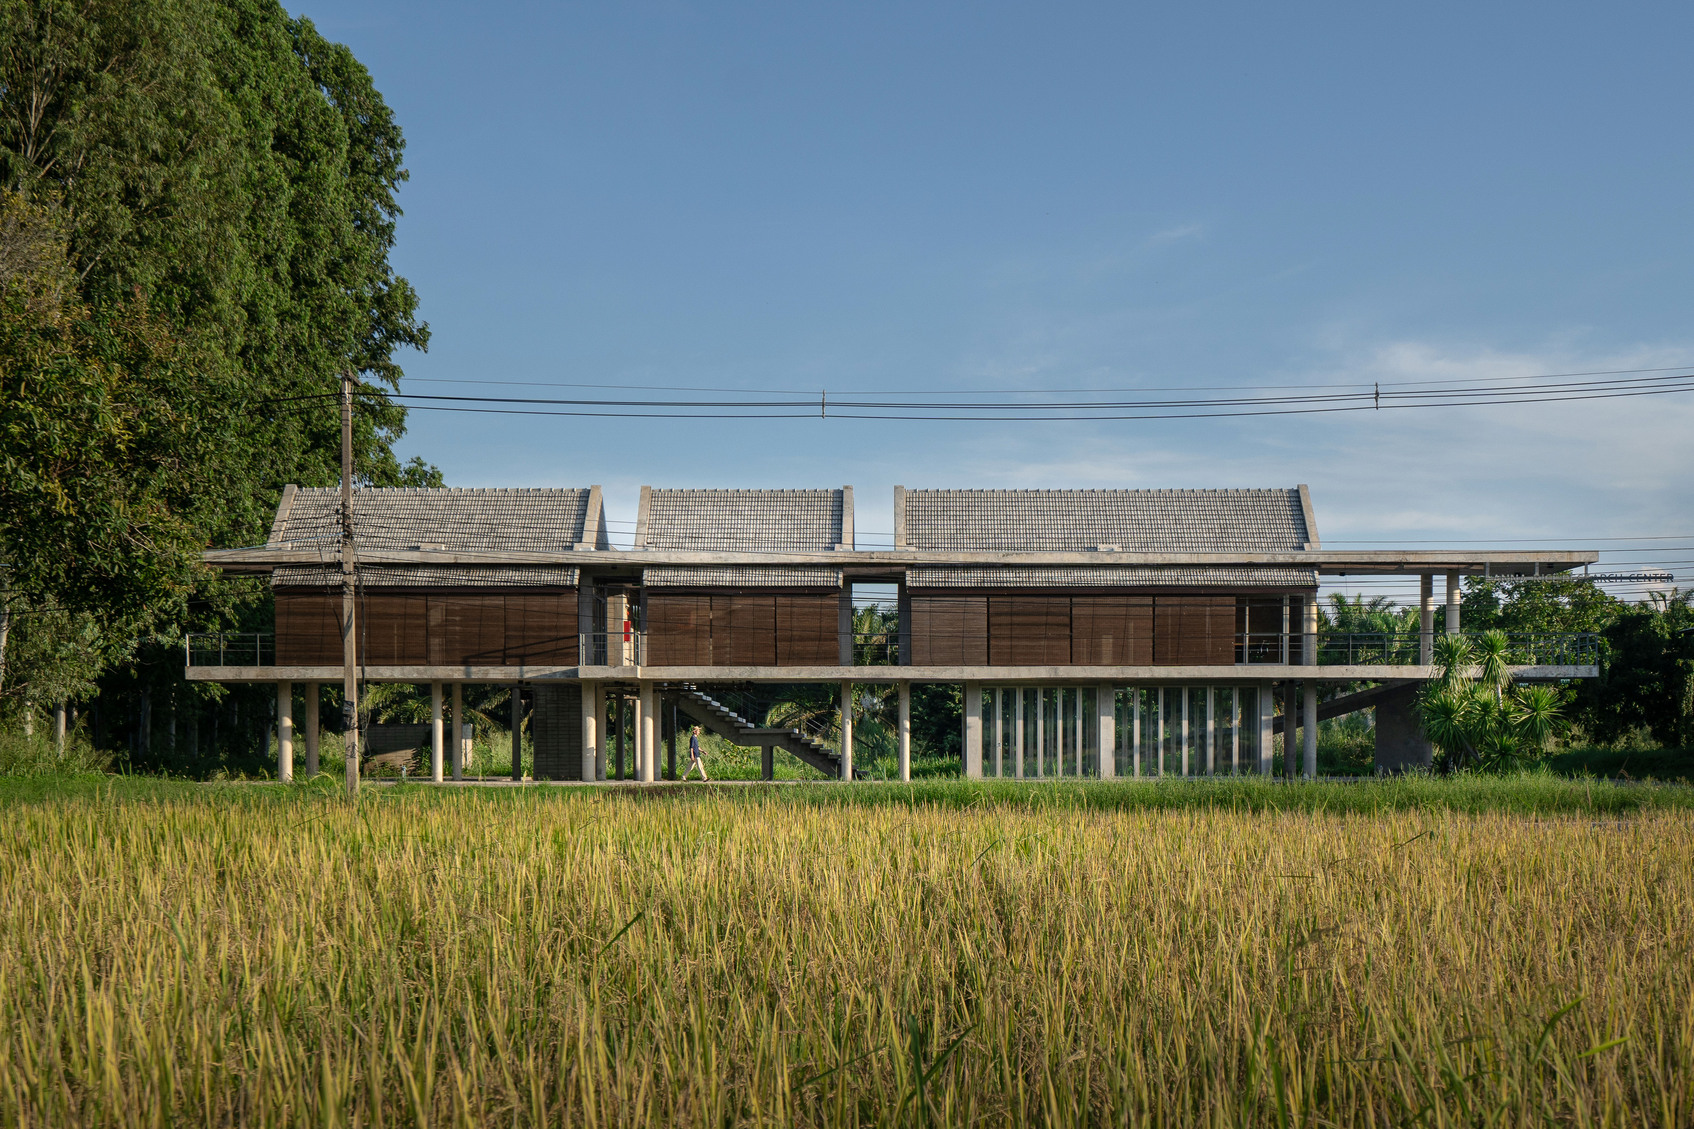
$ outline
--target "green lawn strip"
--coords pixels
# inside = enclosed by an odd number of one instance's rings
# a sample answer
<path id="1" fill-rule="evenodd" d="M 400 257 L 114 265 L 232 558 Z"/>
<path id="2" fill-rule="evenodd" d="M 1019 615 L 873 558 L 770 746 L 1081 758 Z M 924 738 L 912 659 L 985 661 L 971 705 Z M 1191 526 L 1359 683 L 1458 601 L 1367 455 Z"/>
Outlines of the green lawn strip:
<path id="1" fill-rule="evenodd" d="M 897 783 L 796 783 L 593 788 L 615 802 L 683 803 L 707 794 L 762 807 L 792 805 L 821 807 L 898 805 L 949 808 L 996 807 L 1109 811 L 1223 809 L 1246 811 L 1304 811 L 1342 814 L 1425 810 L 1475 813 L 1552 814 L 1621 814 L 1642 811 L 1694 808 L 1694 786 L 1568 778 L 1541 770 L 1513 776 L 1408 777 L 1350 782 L 1328 781 L 1287 784 L 1259 779 L 1038 782 L 938 780 Z M 235 804 L 339 801 L 342 783 L 328 776 L 286 787 L 248 782 L 193 783 L 161 777 L 0 777 L 0 804 L 33 804 L 78 799 L 142 802 L 218 797 Z M 535 785 L 522 788 L 436 788 L 428 784 L 372 785 L 364 793 L 371 802 L 478 803 L 500 805 L 582 792 L 582 787 Z"/>

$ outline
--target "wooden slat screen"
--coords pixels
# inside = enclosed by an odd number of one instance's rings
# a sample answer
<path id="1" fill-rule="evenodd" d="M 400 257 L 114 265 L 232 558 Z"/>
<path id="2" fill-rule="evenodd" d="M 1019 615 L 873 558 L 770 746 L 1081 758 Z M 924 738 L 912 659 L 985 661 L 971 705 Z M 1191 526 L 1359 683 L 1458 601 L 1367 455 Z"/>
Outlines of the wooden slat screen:
<path id="1" fill-rule="evenodd" d="M 562 592 L 474 594 L 464 593 L 365 592 L 359 596 L 359 652 L 361 663 L 380 666 L 537 665 L 569 665 L 577 662 L 577 597 L 574 589 Z M 277 662 L 284 665 L 339 665 L 342 660 L 339 591 L 276 592 Z"/>
<path id="2" fill-rule="evenodd" d="M 1150 665 L 1153 660 L 1153 639 L 1154 621 L 1153 598 L 1149 596 L 1101 596 L 1072 596 L 1072 663 L 1079 665 Z"/>
<path id="3" fill-rule="evenodd" d="M 279 665 L 328 665 L 341 663 L 342 643 L 340 633 L 340 593 L 330 595 L 315 591 L 277 592 L 275 607 L 276 635 L 276 660 Z"/>
<path id="4" fill-rule="evenodd" d="M 978 595 L 931 595 L 914 593 L 910 598 L 910 632 L 912 651 L 911 664 L 921 666 L 985 665 L 988 661 L 988 597 Z"/>
<path id="5" fill-rule="evenodd" d="M 734 593 L 712 596 L 712 646 L 715 666 L 771 666 L 776 664 L 776 596 L 769 594 Z"/>
<path id="6" fill-rule="evenodd" d="M 839 665 L 840 661 L 840 595 L 834 592 L 823 594 L 780 594 L 776 595 L 776 665 L 791 666 Z"/>
<path id="7" fill-rule="evenodd" d="M 1234 636 L 1237 600 L 1232 596 L 1160 596 L 1155 599 L 1154 663 L 1158 665 L 1229 665 L 1235 662 Z"/>
<path id="8" fill-rule="evenodd" d="M 358 643 L 364 663 L 374 665 L 406 665 L 417 663 L 426 650 L 426 597 L 420 594 L 363 593 L 356 600 L 356 627 L 359 636 Z"/>
<path id="9" fill-rule="evenodd" d="M 1063 665 L 1071 662 L 1071 597 L 1048 595 L 997 595 L 989 597 L 989 665 L 1001 666 Z"/>
<path id="10" fill-rule="evenodd" d="M 705 666 L 713 663 L 712 616 L 712 600 L 710 596 L 649 592 L 646 597 L 647 664 L 662 666 Z"/>
<path id="11" fill-rule="evenodd" d="M 506 599 L 504 665 L 571 665 L 578 662 L 577 617 L 574 596 L 542 595 L 508 595 Z"/>

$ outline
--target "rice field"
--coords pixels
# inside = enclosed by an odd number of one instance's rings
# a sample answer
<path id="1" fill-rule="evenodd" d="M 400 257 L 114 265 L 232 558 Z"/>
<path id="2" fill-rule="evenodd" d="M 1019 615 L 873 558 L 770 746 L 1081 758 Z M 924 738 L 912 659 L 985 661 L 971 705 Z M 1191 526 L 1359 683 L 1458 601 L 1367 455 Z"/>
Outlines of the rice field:
<path id="1" fill-rule="evenodd" d="M 0 794 L 0 1125 L 810 1125 L 1687 1125 L 1694 1121 L 1694 816 L 1688 791 L 1546 781 L 1520 787 L 1426 781 L 1401 788 L 1175 786 L 729 786 L 718 788 L 370 788 L 355 807 L 328 787 L 4 783 Z"/>

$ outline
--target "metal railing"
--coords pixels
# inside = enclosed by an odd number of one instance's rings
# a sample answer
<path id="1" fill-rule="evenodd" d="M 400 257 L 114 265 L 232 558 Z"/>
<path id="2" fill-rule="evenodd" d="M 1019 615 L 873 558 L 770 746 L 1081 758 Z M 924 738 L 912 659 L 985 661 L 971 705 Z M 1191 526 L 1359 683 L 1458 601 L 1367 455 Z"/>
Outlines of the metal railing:
<path id="1" fill-rule="evenodd" d="M 854 666 L 900 666 L 899 632 L 895 631 L 854 632 L 852 653 Z"/>
<path id="2" fill-rule="evenodd" d="M 1420 661 L 1420 632 L 1400 633 L 1341 633 L 1320 635 L 1318 642 L 1318 665 L 1418 665 Z M 1600 636 L 1596 633 L 1534 633 L 1506 633 L 1509 644 L 1507 659 L 1512 665 L 1563 666 L 1596 665 L 1600 660 Z M 1475 646 L 1481 638 L 1480 633 L 1461 633 Z"/>
<path id="3" fill-rule="evenodd" d="M 275 639 L 272 633 L 249 632 L 245 633 L 198 633 L 185 635 L 185 664 L 190 667 L 255 667 L 276 665 Z"/>
<path id="4" fill-rule="evenodd" d="M 579 663 L 585 666 L 645 666 L 646 646 L 645 632 L 631 628 L 622 631 L 579 633 Z"/>

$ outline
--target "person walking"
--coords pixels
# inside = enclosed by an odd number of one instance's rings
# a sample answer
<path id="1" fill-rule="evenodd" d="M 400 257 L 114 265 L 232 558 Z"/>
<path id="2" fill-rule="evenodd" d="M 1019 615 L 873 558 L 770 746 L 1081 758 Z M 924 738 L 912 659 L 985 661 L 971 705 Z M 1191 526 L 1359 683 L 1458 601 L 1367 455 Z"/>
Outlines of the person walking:
<path id="1" fill-rule="evenodd" d="M 698 768 L 703 782 L 710 782 L 703 761 L 703 753 L 700 741 L 701 731 L 701 726 L 693 726 L 689 737 L 688 754 L 688 764 L 678 782 L 686 781 L 693 770 Z"/>

